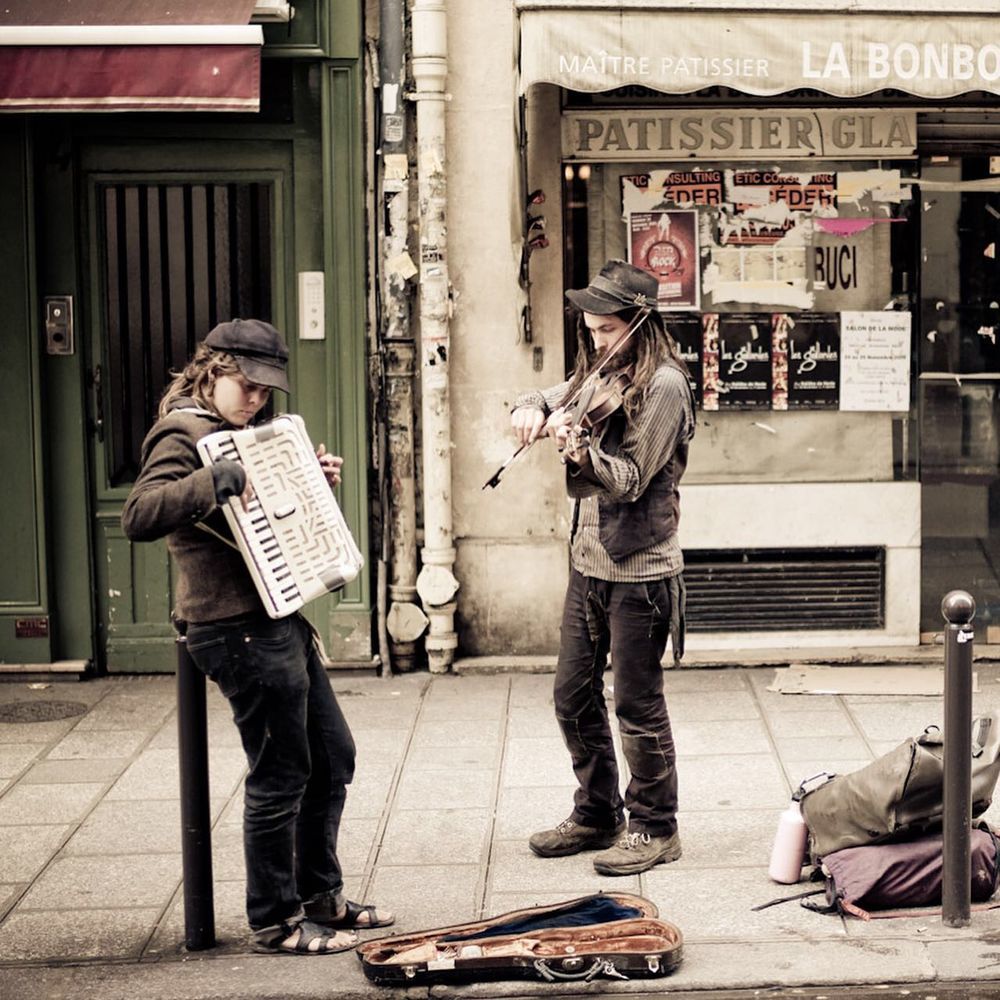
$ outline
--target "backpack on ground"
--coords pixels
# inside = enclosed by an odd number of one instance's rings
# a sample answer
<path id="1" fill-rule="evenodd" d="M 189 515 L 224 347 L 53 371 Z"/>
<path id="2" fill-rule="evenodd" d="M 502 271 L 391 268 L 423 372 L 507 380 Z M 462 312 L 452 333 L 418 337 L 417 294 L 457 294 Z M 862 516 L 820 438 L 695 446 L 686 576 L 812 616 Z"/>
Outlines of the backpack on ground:
<path id="1" fill-rule="evenodd" d="M 929 725 L 919 737 L 907 739 L 895 749 L 855 772 L 839 775 L 824 772 L 805 780 L 792 798 L 798 800 L 808 831 L 808 854 L 814 865 L 842 849 L 919 836 L 940 828 L 943 811 L 943 737 L 940 728 Z M 989 808 L 1000 771 L 1000 713 L 994 711 L 972 720 L 972 818 L 978 817 Z"/>
<path id="2" fill-rule="evenodd" d="M 820 868 L 825 884 L 825 905 L 803 899 L 801 905 L 819 912 L 850 914 L 865 920 L 891 914 L 872 914 L 873 910 L 896 910 L 920 907 L 940 906 L 942 902 L 943 835 L 939 832 L 907 840 L 842 849 L 825 856 Z M 971 831 L 970 852 L 971 902 L 983 903 L 991 899 L 997 889 L 1000 872 L 997 836 L 984 822 Z"/>

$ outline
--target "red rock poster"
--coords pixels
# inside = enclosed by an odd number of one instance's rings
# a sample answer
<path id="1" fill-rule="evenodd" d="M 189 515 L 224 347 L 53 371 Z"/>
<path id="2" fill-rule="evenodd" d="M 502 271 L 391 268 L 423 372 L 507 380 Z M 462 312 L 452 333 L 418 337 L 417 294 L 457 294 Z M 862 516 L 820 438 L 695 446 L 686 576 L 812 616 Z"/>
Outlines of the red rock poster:
<path id="1" fill-rule="evenodd" d="M 676 211 L 634 212 L 629 214 L 629 261 L 651 273 L 658 279 L 658 307 L 661 311 L 696 310 L 700 309 L 700 266 L 697 211 L 680 210 Z"/>

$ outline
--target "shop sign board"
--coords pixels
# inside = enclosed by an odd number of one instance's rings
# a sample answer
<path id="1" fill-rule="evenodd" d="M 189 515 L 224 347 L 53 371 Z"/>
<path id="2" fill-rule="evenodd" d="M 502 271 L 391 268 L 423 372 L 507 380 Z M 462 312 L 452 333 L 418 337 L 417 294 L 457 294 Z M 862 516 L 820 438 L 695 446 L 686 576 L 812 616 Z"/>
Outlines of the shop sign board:
<path id="1" fill-rule="evenodd" d="M 916 155 L 916 110 L 897 109 L 741 109 L 669 110 L 635 108 L 615 110 L 597 109 L 566 109 L 562 117 L 562 151 L 564 159 L 594 161 L 649 161 L 693 158 L 731 161 L 773 159 L 824 159 L 907 158 Z M 692 196 L 707 197 L 695 187 Z"/>
<path id="2" fill-rule="evenodd" d="M 762 7 L 733 16 L 731 11 L 698 9 L 683 10 L 625 9 L 609 3 L 605 9 L 543 9 L 520 9 L 520 91 L 542 81 L 586 94 L 637 85 L 668 94 L 690 94 L 707 87 L 726 87 L 763 98 L 806 87 L 839 98 L 859 98 L 888 88 L 931 100 L 977 91 L 1000 93 L 1000 45 L 997 40 L 998 10 L 952 13 L 944 2 L 934 15 L 911 10 L 881 13 L 848 11 L 783 13 Z"/>

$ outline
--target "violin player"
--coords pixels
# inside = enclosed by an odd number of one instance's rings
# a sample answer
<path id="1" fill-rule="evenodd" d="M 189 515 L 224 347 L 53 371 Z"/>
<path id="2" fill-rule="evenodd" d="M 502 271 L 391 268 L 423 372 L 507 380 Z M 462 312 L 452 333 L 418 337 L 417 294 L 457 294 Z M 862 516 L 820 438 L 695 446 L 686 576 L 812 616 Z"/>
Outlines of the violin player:
<path id="1" fill-rule="evenodd" d="M 574 502 L 571 536 L 571 571 L 564 606 L 554 689 L 555 711 L 578 783 L 571 814 L 554 828 L 533 834 L 528 845 L 540 857 L 558 857 L 596 849 L 593 866 L 603 876 L 632 875 L 682 856 L 677 823 L 676 755 L 664 693 L 661 661 L 670 638 L 675 665 L 683 654 L 684 612 L 683 558 L 678 539 L 678 488 L 695 428 L 693 399 L 686 367 L 656 308 L 657 278 L 622 260 L 609 260 L 586 288 L 565 292 L 577 316 L 577 356 L 570 380 L 547 390 L 526 392 L 516 399 L 510 422 L 519 445 L 526 446 L 541 436 L 553 441 L 565 465 L 567 492 Z M 609 653 L 622 747 L 631 777 L 623 797 L 602 683 Z M 592 425 L 585 414 L 587 378 L 599 371 L 597 395 L 611 382 L 624 387 L 618 407 Z M 577 397 L 580 406 L 560 405 Z"/>

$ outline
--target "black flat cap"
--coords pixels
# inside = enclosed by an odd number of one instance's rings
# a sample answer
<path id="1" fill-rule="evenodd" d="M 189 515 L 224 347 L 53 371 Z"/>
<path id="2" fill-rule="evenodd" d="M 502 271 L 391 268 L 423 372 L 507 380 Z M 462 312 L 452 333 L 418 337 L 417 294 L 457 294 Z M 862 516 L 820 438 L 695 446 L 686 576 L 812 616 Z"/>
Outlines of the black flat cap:
<path id="1" fill-rule="evenodd" d="M 217 324 L 206 337 L 204 343 L 214 349 L 231 355 L 245 378 L 250 382 L 289 392 L 289 385 L 287 377 L 288 349 L 279 331 L 269 323 L 255 319 L 237 319 Z"/>

